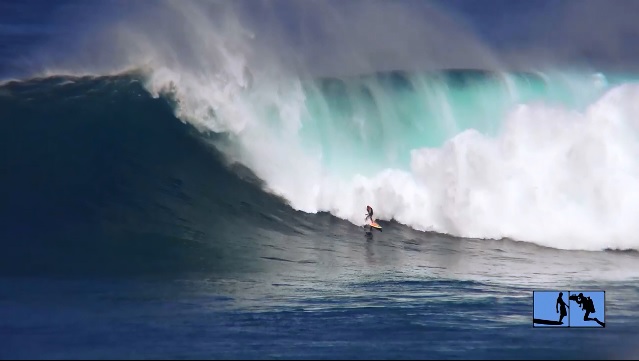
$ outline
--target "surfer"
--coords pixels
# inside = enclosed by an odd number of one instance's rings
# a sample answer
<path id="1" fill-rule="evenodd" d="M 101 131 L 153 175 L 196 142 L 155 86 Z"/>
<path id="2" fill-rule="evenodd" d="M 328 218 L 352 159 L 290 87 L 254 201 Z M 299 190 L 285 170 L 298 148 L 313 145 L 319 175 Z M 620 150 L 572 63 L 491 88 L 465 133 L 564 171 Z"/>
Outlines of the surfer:
<path id="1" fill-rule="evenodd" d="M 562 298 L 563 294 L 561 291 L 556 301 L 556 313 L 560 313 L 559 322 L 562 323 L 562 319 L 566 316 L 567 316 L 567 312 L 566 307 L 569 307 Z M 560 312 L 561 309 L 561 314 Z"/>
<path id="2" fill-rule="evenodd" d="M 376 223 L 375 219 L 373 217 L 373 211 L 372 207 L 368 206 L 367 207 L 367 212 L 365 220 L 365 222 L 369 220 L 371 221 L 368 224 L 369 232 L 371 232 L 373 228 L 374 228 L 381 232 L 382 230 L 381 226 L 380 225 Z"/>
<path id="3" fill-rule="evenodd" d="M 367 205 L 367 214 L 365 220 L 366 222 L 369 218 L 372 224 L 373 221 L 374 223 L 373 214 L 373 210 L 371 206 L 369 205 Z"/>

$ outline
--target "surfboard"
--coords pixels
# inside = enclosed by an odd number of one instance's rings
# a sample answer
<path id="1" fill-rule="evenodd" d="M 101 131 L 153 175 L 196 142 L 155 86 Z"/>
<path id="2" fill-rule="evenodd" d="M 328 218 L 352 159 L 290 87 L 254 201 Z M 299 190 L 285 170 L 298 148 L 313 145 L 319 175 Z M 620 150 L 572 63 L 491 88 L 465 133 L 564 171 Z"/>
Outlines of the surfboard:
<path id="1" fill-rule="evenodd" d="M 372 221 L 374 222 L 369 223 L 369 225 L 373 228 L 378 229 L 376 230 L 382 231 L 382 227 L 376 222 Z"/>

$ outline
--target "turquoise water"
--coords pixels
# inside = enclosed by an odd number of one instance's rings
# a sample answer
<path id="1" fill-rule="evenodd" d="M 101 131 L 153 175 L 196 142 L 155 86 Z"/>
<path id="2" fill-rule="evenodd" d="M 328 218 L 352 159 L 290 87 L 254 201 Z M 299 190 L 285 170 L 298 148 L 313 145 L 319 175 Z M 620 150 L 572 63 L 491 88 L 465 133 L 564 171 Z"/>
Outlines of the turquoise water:
<path id="1" fill-rule="evenodd" d="M 554 75 L 526 73 L 508 74 L 468 71 L 453 71 L 441 73 L 387 73 L 344 79 L 324 79 L 304 85 L 304 107 L 306 111 L 302 118 L 302 138 L 309 149 L 320 149 L 325 167 L 343 174 L 363 173 L 372 174 L 388 168 L 408 169 L 411 150 L 426 147 L 440 147 L 448 140 L 465 130 L 474 129 L 488 136 L 497 135 L 509 112 L 521 104 L 543 104 L 581 110 L 590 104 L 617 82 L 626 81 L 628 77 L 618 77 L 613 82 L 598 75 L 561 73 Z M 273 112 L 268 118 L 281 116 Z"/>

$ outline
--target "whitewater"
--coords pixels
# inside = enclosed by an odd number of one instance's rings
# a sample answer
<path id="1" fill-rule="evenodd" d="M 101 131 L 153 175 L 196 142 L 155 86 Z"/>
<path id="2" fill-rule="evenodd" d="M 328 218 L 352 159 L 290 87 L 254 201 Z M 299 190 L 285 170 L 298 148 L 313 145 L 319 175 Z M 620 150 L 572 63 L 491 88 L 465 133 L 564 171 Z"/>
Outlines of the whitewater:
<path id="1" fill-rule="evenodd" d="M 143 74 L 145 88 L 154 96 L 172 98 L 176 116 L 202 132 L 219 135 L 206 140 L 224 153 L 229 161 L 243 164 L 264 181 L 266 190 L 284 198 L 293 209 L 310 213 L 325 212 L 363 226 L 366 205 L 372 206 L 378 219 L 396 221 L 418 230 L 482 239 L 509 239 L 569 250 L 639 249 L 639 226 L 633 219 L 639 209 L 637 125 L 639 87 L 631 76 L 587 70 L 542 70 L 531 72 L 490 70 L 382 71 L 366 72 L 372 62 L 363 55 L 346 58 L 340 69 L 355 64 L 359 74 L 322 76 L 310 71 L 307 62 L 294 62 L 297 49 L 283 42 L 282 30 L 268 23 L 267 30 L 251 28 L 243 17 L 223 6 L 210 13 L 202 5 L 169 3 L 147 17 L 157 20 L 167 16 L 184 27 L 151 33 L 149 21 L 124 22 L 107 33 L 118 51 L 103 68 L 116 69 L 127 68 Z M 450 30 L 449 36 L 490 65 L 496 61 L 467 34 Z M 70 73 L 49 65 L 46 74 Z M 365 7 L 374 17 L 385 11 Z M 339 41 L 329 39 L 345 47 L 354 39 Z M 91 72 L 85 67 L 74 66 L 75 72 Z M 331 17 L 333 24 L 343 25 L 340 18 Z M 447 61 L 449 67 L 469 65 Z"/>
<path id="2" fill-rule="evenodd" d="M 178 102 L 177 115 L 205 130 L 229 135 L 222 147 L 229 157 L 247 166 L 265 181 L 269 190 L 284 197 L 294 209 L 309 212 L 327 212 L 358 225 L 363 225 L 362 206 L 371 205 L 379 219 L 394 220 L 418 229 L 472 238 L 509 238 L 561 249 L 634 249 L 639 245 L 634 236 L 639 231 L 633 216 L 639 208 L 637 148 L 637 99 L 639 87 L 633 84 L 608 85 L 601 74 L 571 79 L 558 86 L 541 79 L 519 79 L 509 74 L 495 74 L 496 79 L 480 78 L 468 89 L 450 91 L 448 82 L 416 75 L 398 78 L 407 84 L 383 84 L 383 80 L 338 81 L 339 90 L 306 89 L 296 80 L 282 90 L 253 88 L 247 91 L 235 91 L 185 79 L 151 77 L 147 86 L 157 95 L 171 83 Z"/>

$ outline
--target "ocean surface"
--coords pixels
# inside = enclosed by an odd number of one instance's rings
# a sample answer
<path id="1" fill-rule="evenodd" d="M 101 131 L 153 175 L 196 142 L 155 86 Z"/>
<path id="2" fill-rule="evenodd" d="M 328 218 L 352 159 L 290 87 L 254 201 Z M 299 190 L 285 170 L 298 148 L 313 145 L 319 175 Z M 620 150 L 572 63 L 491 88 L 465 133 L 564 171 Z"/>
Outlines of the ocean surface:
<path id="1" fill-rule="evenodd" d="M 134 49 L 153 54 L 153 61 L 136 63 L 127 37 L 117 48 L 128 56 L 120 71 L 101 65 L 91 69 L 59 61 L 30 75 L 9 76 L 0 85 L 0 359 L 633 359 L 639 355 L 639 77 L 632 72 L 585 71 L 583 68 L 505 72 L 485 69 L 386 70 L 351 75 L 314 76 L 273 63 L 262 69 L 241 45 L 252 44 L 231 36 L 201 34 L 203 20 L 195 16 L 174 40 L 193 35 L 193 44 L 183 48 L 182 59 L 150 37 Z M 605 291 L 605 328 L 533 328 L 533 291 Z M 27 28 L 8 27 L 5 19 L 3 37 L 22 45 L 7 46 L 0 53 L 5 65 L 20 52 Z M 371 205 L 383 232 L 364 230 L 366 206 Z"/>

